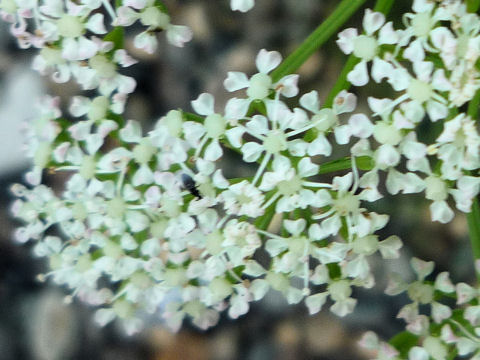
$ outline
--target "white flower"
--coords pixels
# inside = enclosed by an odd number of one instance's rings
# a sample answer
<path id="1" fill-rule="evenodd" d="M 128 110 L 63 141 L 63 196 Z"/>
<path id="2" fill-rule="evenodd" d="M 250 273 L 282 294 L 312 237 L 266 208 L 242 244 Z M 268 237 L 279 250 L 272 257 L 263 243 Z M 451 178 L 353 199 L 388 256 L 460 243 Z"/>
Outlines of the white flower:
<path id="1" fill-rule="evenodd" d="M 348 75 L 347 78 L 354 86 L 363 86 L 369 81 L 367 66 L 368 62 L 374 60 L 372 71 L 372 75 L 377 73 L 377 68 L 389 68 L 387 64 L 377 59 L 380 46 L 384 44 L 394 44 L 398 42 L 399 38 L 396 31 L 393 30 L 391 21 L 385 24 L 385 18 L 383 14 L 378 12 L 373 12 L 369 9 L 366 9 L 363 21 L 363 26 L 367 35 L 359 35 L 356 29 L 350 28 L 343 31 L 338 34 L 339 38 L 337 44 L 345 54 L 353 54 L 361 60 Z M 378 30 L 378 40 L 374 35 Z M 375 76 L 377 82 L 382 80 Z"/>
<path id="2" fill-rule="evenodd" d="M 256 60 L 256 65 L 259 72 L 249 79 L 246 74 L 239 72 L 229 72 L 227 79 L 223 82 L 227 91 L 231 92 L 246 88 L 248 99 L 242 99 L 234 98 L 230 99 L 226 106 L 225 111 L 228 118 L 240 119 L 246 115 L 250 103 L 255 100 L 264 100 L 268 98 L 271 91 L 286 97 L 292 97 L 298 94 L 297 82 L 298 80 L 298 75 L 288 75 L 279 80 L 278 82 L 274 83 L 268 73 L 280 65 L 282 58 L 279 52 L 273 51 L 269 51 L 262 49 L 258 54 Z"/>
<path id="3" fill-rule="evenodd" d="M 220 201 L 224 201 L 224 207 L 227 214 L 234 214 L 240 216 L 244 215 L 255 218 L 264 214 L 264 210 L 262 204 L 264 200 L 264 196 L 259 189 L 245 180 L 240 182 L 229 186 L 227 190 L 223 191 L 220 196 Z"/>
<path id="4" fill-rule="evenodd" d="M 230 6 L 233 11 L 247 12 L 248 11 L 255 5 L 255 0 L 230 0 Z"/>

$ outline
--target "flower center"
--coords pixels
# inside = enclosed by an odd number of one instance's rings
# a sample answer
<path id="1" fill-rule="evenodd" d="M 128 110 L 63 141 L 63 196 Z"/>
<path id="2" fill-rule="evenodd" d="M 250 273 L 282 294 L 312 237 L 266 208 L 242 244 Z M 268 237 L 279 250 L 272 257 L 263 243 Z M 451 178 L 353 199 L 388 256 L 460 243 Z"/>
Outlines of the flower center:
<path id="1" fill-rule="evenodd" d="M 315 126 L 318 130 L 320 132 L 325 132 L 331 128 L 337 121 L 338 119 L 336 115 L 332 109 L 323 109 L 317 114 L 316 114 L 312 117 L 312 121 L 316 124 Z"/>
<path id="2" fill-rule="evenodd" d="M 93 178 L 95 174 L 96 166 L 95 158 L 92 156 L 84 156 L 82 160 L 82 162 L 80 166 L 79 173 L 84 179 L 89 179 Z"/>
<path id="3" fill-rule="evenodd" d="M 180 208 L 178 203 L 177 201 L 167 197 L 162 197 L 161 202 L 161 207 L 162 211 L 166 213 L 168 217 L 173 218 L 179 216 L 180 212 Z"/>
<path id="4" fill-rule="evenodd" d="M 252 76 L 249 83 L 249 87 L 247 90 L 247 95 L 252 99 L 263 99 L 267 97 L 269 93 L 269 90 L 272 84 L 271 78 L 267 74 L 259 73 Z"/>
<path id="5" fill-rule="evenodd" d="M 207 251 L 211 254 L 214 255 L 218 254 L 222 252 L 222 243 L 224 239 L 224 238 L 220 232 L 220 231 L 216 230 L 215 231 L 207 235 L 206 242 L 205 246 Z"/>
<path id="6" fill-rule="evenodd" d="M 394 146 L 398 144 L 402 139 L 400 131 L 392 125 L 385 122 L 379 122 L 375 124 L 373 135 L 375 139 L 382 144 L 388 144 Z"/>
<path id="7" fill-rule="evenodd" d="M 446 183 L 439 178 L 435 176 L 430 176 L 425 179 L 426 193 L 426 198 L 430 200 L 437 201 L 441 201 L 447 199 L 447 187 Z"/>
<path id="8" fill-rule="evenodd" d="M 46 47 L 41 49 L 40 54 L 48 65 L 53 65 L 62 64 L 66 61 L 62 58 L 61 54 L 61 50 Z"/>
<path id="9" fill-rule="evenodd" d="M 283 195 L 283 196 L 287 196 L 292 195 L 299 192 L 302 188 L 301 180 L 299 176 L 295 175 L 292 179 L 280 181 L 277 185 L 277 186 L 279 193 Z"/>
<path id="10" fill-rule="evenodd" d="M 350 193 L 346 193 L 345 195 L 339 198 L 334 200 L 334 207 L 338 215 L 343 216 L 356 212 L 359 209 L 360 205 L 360 201 L 356 195 Z"/>
<path id="11" fill-rule="evenodd" d="M 207 136 L 214 139 L 218 138 L 225 133 L 226 126 L 226 122 L 225 120 L 221 115 L 217 114 L 211 114 L 206 117 L 204 124 L 205 127 L 207 132 Z"/>
<path id="12" fill-rule="evenodd" d="M 432 19 L 429 13 L 425 12 L 424 13 L 420 13 L 415 15 L 413 19 L 412 18 L 411 27 L 413 28 L 414 34 L 417 37 L 424 37 L 428 36 L 429 33 L 433 26 Z"/>
<path id="13" fill-rule="evenodd" d="M 409 297 L 414 301 L 416 301 L 422 304 L 427 304 L 432 302 L 433 300 L 433 287 L 431 286 L 418 281 L 409 285 L 408 289 L 407 290 Z"/>
<path id="14" fill-rule="evenodd" d="M 409 97 L 413 100 L 415 100 L 423 104 L 423 103 L 431 98 L 432 94 L 432 90 L 431 85 L 425 82 L 421 81 L 417 79 L 412 79 L 407 90 L 407 93 Z"/>
<path id="15" fill-rule="evenodd" d="M 79 37 L 82 35 L 84 28 L 82 21 L 78 17 L 70 15 L 64 15 L 59 19 L 57 23 L 57 27 L 59 35 L 68 38 L 72 38 Z"/>
<path id="16" fill-rule="evenodd" d="M 354 41 L 354 47 L 353 54 L 357 57 L 367 61 L 372 60 L 376 56 L 378 47 L 377 42 L 374 38 L 366 35 L 359 35 Z"/>
<path id="17" fill-rule="evenodd" d="M 109 105 L 109 101 L 107 97 L 105 96 L 97 96 L 99 97 L 94 98 L 91 103 L 90 108 L 88 111 L 87 115 L 89 119 L 94 121 L 104 119 L 106 118 L 107 112 Z"/>
<path id="18" fill-rule="evenodd" d="M 133 155 L 136 161 L 140 164 L 147 164 L 150 159 L 155 152 L 155 149 L 151 144 L 150 140 L 147 138 L 142 138 L 139 143 L 133 150 Z"/>
<path id="19" fill-rule="evenodd" d="M 124 201 L 120 198 L 114 198 L 107 202 L 107 215 L 113 218 L 121 218 L 123 215 L 125 211 L 126 206 Z"/>
<path id="20" fill-rule="evenodd" d="M 263 143 L 265 149 L 268 153 L 275 154 L 279 153 L 279 152 L 287 149 L 286 143 L 287 143 L 285 136 L 285 134 L 281 131 L 277 130 L 273 130 L 268 133 Z"/>
<path id="21" fill-rule="evenodd" d="M 96 70 L 99 75 L 104 78 L 113 78 L 116 74 L 116 68 L 115 64 L 110 61 L 103 55 L 101 55 L 97 54 L 88 60 L 89 64 L 92 69 Z"/>

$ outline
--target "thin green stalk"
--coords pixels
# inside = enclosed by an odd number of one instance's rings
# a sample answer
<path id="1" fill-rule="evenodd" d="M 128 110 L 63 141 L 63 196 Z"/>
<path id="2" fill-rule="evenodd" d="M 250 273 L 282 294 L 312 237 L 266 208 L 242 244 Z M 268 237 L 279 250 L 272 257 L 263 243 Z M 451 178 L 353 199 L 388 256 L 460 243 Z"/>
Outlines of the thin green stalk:
<path id="1" fill-rule="evenodd" d="M 478 198 L 475 198 L 473 202 L 471 212 L 467 214 L 467 218 L 469 233 L 470 240 L 472 248 L 474 260 L 476 261 L 480 260 L 480 208 Z M 477 272 L 477 278 L 480 282 L 480 274 Z"/>
<path id="2" fill-rule="evenodd" d="M 467 7 L 467 11 L 471 13 L 474 13 L 478 11 L 480 7 L 480 0 L 468 0 L 466 1 Z"/>
<path id="3" fill-rule="evenodd" d="M 476 197 L 473 202 L 471 212 L 467 214 L 467 219 L 469 231 L 469 235 L 473 253 L 474 261 L 480 260 L 480 207 L 478 197 Z M 468 108 L 468 114 L 472 119 L 477 120 L 479 111 L 480 99 L 480 91 L 477 91 L 474 97 L 470 102 Z M 480 273 L 477 273 L 477 278 L 480 283 Z"/>
<path id="4" fill-rule="evenodd" d="M 347 61 L 340 74 L 336 82 L 327 96 L 325 101 L 323 107 L 329 108 L 333 105 L 333 101 L 335 97 L 341 90 L 349 90 L 350 84 L 347 80 L 347 75 L 355 66 L 361 60 L 352 54 L 348 57 Z M 386 15 L 388 14 L 393 4 L 394 0 L 378 0 L 375 7 L 374 6 L 374 11 L 381 12 Z"/>
<path id="5" fill-rule="evenodd" d="M 333 35 L 336 34 L 337 30 L 357 11 L 360 6 L 364 4 L 366 0 L 343 0 L 336 9 L 309 37 L 272 72 L 271 76 L 274 82 L 279 80 L 284 76 L 294 72 L 316 51 Z"/>

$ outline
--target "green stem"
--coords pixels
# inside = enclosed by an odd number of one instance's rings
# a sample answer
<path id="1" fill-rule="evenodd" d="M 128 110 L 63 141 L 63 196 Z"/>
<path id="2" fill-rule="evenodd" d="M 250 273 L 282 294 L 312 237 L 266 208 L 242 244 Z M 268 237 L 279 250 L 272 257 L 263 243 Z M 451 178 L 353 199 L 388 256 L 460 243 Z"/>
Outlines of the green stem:
<path id="1" fill-rule="evenodd" d="M 480 208 L 478 198 L 477 196 L 473 201 L 472 208 L 471 212 L 467 214 L 467 219 L 469 231 L 469 235 L 472 248 L 473 255 L 475 261 L 480 260 Z M 473 99 L 470 101 L 467 112 L 470 117 L 475 120 L 478 118 L 479 107 L 480 101 L 480 91 L 477 91 Z M 477 272 L 477 278 L 480 283 L 480 273 Z"/>
<path id="2" fill-rule="evenodd" d="M 470 240 L 471 244 L 474 258 L 475 261 L 480 260 L 480 208 L 478 198 L 475 198 L 473 202 L 471 212 L 467 214 L 467 218 Z M 480 282 L 480 274 L 477 273 L 477 277 Z"/>
<path id="3" fill-rule="evenodd" d="M 309 37 L 272 72 L 271 76 L 274 82 L 278 81 L 284 76 L 293 73 L 339 29 L 357 10 L 360 6 L 364 4 L 366 0 L 343 0 L 336 9 Z"/>
<path id="4" fill-rule="evenodd" d="M 361 60 L 353 55 L 350 55 L 337 80 L 332 89 L 327 96 L 323 106 L 324 108 L 328 108 L 332 107 L 334 98 L 341 90 L 349 90 L 350 84 L 347 80 L 347 75 L 357 64 Z M 374 6 L 374 11 L 381 12 L 386 15 L 387 15 L 391 8 L 393 4 L 394 0 L 378 0 L 375 7 Z"/>
<path id="5" fill-rule="evenodd" d="M 480 7 L 480 0 L 468 0 L 466 1 L 467 5 L 467 11 L 471 13 L 474 13 L 478 11 Z"/>

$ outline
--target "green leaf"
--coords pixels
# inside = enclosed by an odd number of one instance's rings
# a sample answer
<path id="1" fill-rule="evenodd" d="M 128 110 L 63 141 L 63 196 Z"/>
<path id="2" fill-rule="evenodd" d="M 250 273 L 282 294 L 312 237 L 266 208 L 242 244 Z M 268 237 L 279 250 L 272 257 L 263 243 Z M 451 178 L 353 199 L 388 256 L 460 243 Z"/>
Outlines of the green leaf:
<path id="1" fill-rule="evenodd" d="M 400 351 L 401 358 L 407 358 L 409 349 L 414 346 L 418 344 L 419 337 L 407 331 L 404 331 L 392 337 L 389 341 L 390 344 Z"/>
<path id="2" fill-rule="evenodd" d="M 471 13 L 474 13 L 478 11 L 480 7 L 480 0 L 466 0 L 467 7 L 467 11 Z"/>
<path id="3" fill-rule="evenodd" d="M 113 42 L 114 46 L 113 50 L 122 49 L 124 48 L 124 32 L 125 32 L 123 27 L 115 27 L 108 33 L 107 33 L 103 39 L 104 41 L 108 41 Z"/>

